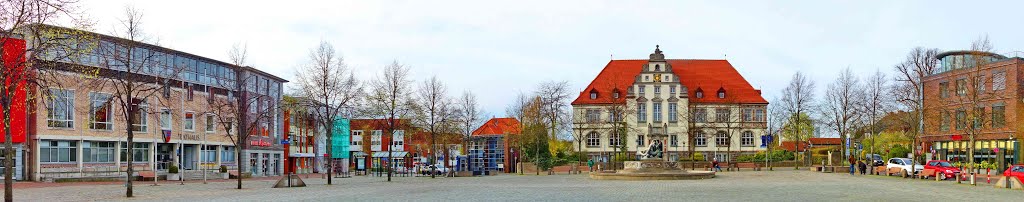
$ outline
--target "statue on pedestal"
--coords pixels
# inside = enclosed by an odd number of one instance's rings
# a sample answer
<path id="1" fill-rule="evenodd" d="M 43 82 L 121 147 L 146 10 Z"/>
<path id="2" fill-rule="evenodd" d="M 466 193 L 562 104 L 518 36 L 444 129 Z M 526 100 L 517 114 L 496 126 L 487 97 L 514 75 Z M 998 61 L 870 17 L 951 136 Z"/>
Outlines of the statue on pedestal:
<path id="1" fill-rule="evenodd" d="M 663 157 L 663 146 L 660 140 L 655 139 L 654 141 L 653 139 L 651 145 L 646 149 L 648 150 L 638 150 L 637 152 L 637 156 L 641 158 L 641 160 L 655 159 L 662 159 Z"/>

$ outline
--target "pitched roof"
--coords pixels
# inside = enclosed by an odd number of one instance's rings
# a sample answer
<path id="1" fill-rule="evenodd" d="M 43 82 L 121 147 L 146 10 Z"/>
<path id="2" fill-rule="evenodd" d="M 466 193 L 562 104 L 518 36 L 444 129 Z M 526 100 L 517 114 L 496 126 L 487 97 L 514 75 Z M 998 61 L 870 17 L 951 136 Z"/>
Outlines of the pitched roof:
<path id="1" fill-rule="evenodd" d="M 764 104 L 768 103 L 761 95 L 760 90 L 753 88 L 737 70 L 726 60 L 671 59 L 670 59 L 666 61 L 672 66 L 673 72 L 678 76 L 681 83 L 687 87 L 689 96 L 689 103 L 731 103 Z M 584 104 L 600 104 L 621 103 L 625 101 L 624 99 L 613 99 L 610 95 L 613 89 L 618 89 L 624 93 L 633 83 L 636 76 L 640 74 L 643 65 L 648 63 L 648 60 L 611 60 L 592 82 L 580 94 L 572 103 L 573 105 Z M 726 99 L 720 99 L 710 91 L 722 88 L 726 91 Z M 696 89 L 703 89 L 708 96 L 701 98 L 694 97 Z M 598 93 L 597 99 L 590 99 L 589 93 L 595 89 Z"/>
<path id="2" fill-rule="evenodd" d="M 787 151 L 794 152 L 796 152 L 796 141 L 784 141 L 780 143 L 779 147 Z M 801 151 L 804 151 L 808 149 L 808 144 L 805 142 L 801 141 L 799 145 L 800 145 Z"/>
<path id="3" fill-rule="evenodd" d="M 808 141 L 809 142 L 814 145 L 842 145 L 842 141 L 841 138 L 809 138 Z"/>
<path id="4" fill-rule="evenodd" d="M 516 134 L 520 134 L 520 123 L 517 119 L 513 118 L 492 118 L 482 125 L 477 129 L 472 132 L 472 136 L 495 135 Z"/>

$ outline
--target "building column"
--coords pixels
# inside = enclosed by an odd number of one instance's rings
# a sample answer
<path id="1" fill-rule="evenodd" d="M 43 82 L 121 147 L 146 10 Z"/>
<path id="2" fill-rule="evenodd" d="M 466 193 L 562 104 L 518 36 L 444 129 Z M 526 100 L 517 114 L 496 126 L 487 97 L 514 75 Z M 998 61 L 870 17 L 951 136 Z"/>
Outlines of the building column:
<path id="1" fill-rule="evenodd" d="M 120 161 L 121 155 L 121 148 L 122 150 L 121 143 L 122 143 L 121 141 L 117 141 L 115 145 L 114 157 L 115 165 L 117 166 L 115 166 L 120 172 L 121 159 Z"/>
<path id="2" fill-rule="evenodd" d="M 41 179 L 40 156 L 39 158 L 40 150 L 40 146 L 39 146 L 42 140 L 35 140 L 33 145 L 35 146 L 29 148 L 32 150 L 32 154 L 30 157 L 33 165 L 33 169 L 32 169 L 34 173 L 33 177 L 33 181 L 40 181 Z"/>
<path id="3" fill-rule="evenodd" d="M 84 166 L 83 164 L 84 160 L 83 156 L 84 140 L 77 140 L 77 149 L 76 147 L 77 152 L 76 153 L 77 165 L 79 169 L 80 175 L 79 177 L 83 177 Z"/>
<path id="4" fill-rule="evenodd" d="M 171 161 L 172 165 L 176 166 L 179 170 L 183 170 L 183 168 L 181 168 L 181 164 L 180 164 L 182 156 L 183 155 L 179 154 L 179 150 L 181 149 L 181 143 L 174 143 L 172 147 L 172 157 Z"/>
<path id="5" fill-rule="evenodd" d="M 222 155 L 224 148 L 224 146 L 222 145 L 217 145 L 216 148 L 215 156 L 215 160 L 218 170 L 222 164 Z"/>

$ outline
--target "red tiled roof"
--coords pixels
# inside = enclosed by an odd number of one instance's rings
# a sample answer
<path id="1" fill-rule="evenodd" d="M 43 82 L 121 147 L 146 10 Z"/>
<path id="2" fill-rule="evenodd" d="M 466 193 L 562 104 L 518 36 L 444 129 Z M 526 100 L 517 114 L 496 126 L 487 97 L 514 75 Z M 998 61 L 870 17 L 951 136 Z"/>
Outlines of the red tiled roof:
<path id="1" fill-rule="evenodd" d="M 787 151 L 794 152 L 796 152 L 795 145 L 796 145 L 796 141 L 782 141 L 779 147 Z M 799 150 L 804 151 L 808 148 L 808 146 L 806 142 L 800 142 L 801 149 Z"/>
<path id="2" fill-rule="evenodd" d="M 513 118 L 492 118 L 485 123 L 477 129 L 472 132 L 472 136 L 493 135 L 520 134 L 520 123 L 517 119 Z"/>
<path id="3" fill-rule="evenodd" d="M 732 103 L 765 104 L 769 103 L 761 95 L 760 90 L 753 88 L 727 60 L 669 59 L 668 62 L 672 67 L 674 73 L 679 76 L 679 80 L 688 88 L 689 102 L 694 103 Z M 648 60 L 611 60 L 586 89 L 584 89 L 572 103 L 573 105 L 582 104 L 609 104 L 615 102 L 624 103 L 625 99 L 613 100 L 611 95 L 614 89 L 619 89 L 622 95 L 625 95 L 637 75 L 641 72 L 643 65 L 647 64 Z M 719 99 L 715 93 L 719 88 L 726 90 L 726 99 Z M 704 94 L 703 98 L 696 98 L 695 93 L 696 89 L 703 89 Z M 590 99 L 589 93 L 593 90 L 599 93 L 597 99 Z"/>
<path id="4" fill-rule="evenodd" d="M 809 138 L 807 141 L 816 146 L 819 145 L 842 145 L 842 141 L 841 138 Z"/>

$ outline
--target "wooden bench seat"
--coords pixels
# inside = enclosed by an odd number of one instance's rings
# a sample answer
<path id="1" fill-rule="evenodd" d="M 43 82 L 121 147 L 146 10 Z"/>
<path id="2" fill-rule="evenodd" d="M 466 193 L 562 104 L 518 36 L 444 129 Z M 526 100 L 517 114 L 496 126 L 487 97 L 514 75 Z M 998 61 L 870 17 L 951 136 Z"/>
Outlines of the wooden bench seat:
<path id="1" fill-rule="evenodd" d="M 936 171 L 935 169 L 923 169 L 918 176 L 922 179 L 927 179 L 930 177 L 935 177 Z"/>
<path id="2" fill-rule="evenodd" d="M 760 166 L 756 163 L 748 162 L 744 163 L 736 163 L 736 165 L 737 171 L 738 171 L 743 168 L 749 168 L 755 171 L 756 171 L 760 170 Z"/>
<path id="3" fill-rule="evenodd" d="M 152 179 L 157 177 L 156 173 L 153 171 L 139 171 L 138 173 L 141 178 L 144 179 Z"/>

